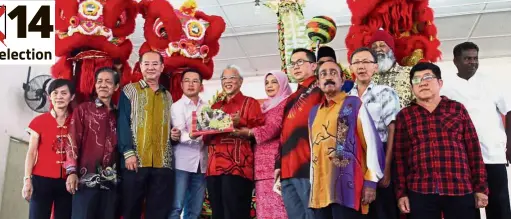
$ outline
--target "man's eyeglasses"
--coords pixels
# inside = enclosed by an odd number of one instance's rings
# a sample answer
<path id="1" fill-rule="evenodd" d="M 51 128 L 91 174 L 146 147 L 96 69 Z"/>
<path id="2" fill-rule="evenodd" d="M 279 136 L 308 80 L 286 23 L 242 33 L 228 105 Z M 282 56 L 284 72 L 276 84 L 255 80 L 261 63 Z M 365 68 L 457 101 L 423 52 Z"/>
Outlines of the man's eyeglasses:
<path id="1" fill-rule="evenodd" d="M 356 61 L 351 63 L 351 65 L 355 65 L 353 66 L 360 65 L 364 65 L 366 66 L 370 64 L 374 64 L 377 62 L 366 60 L 362 60 L 364 61 Z"/>
<path id="2" fill-rule="evenodd" d="M 239 78 L 238 76 L 233 75 L 231 76 L 223 76 L 220 78 L 222 81 L 227 80 L 233 80 Z"/>
<path id="3" fill-rule="evenodd" d="M 293 68 L 296 64 L 299 67 L 303 65 L 305 63 L 312 63 L 311 61 L 300 59 L 299 59 L 295 62 L 290 61 L 287 65 L 288 68 Z"/>
<path id="4" fill-rule="evenodd" d="M 433 74 L 427 74 L 422 77 L 413 77 L 412 79 L 412 83 L 413 85 L 417 85 L 419 84 L 423 81 L 430 81 L 436 78 L 438 78 Z"/>

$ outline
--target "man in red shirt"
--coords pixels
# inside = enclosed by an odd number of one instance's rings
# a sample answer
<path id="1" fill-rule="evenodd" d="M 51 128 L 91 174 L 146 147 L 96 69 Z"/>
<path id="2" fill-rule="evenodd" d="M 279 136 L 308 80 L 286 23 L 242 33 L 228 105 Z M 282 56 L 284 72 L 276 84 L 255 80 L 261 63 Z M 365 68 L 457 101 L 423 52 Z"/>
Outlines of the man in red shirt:
<path id="1" fill-rule="evenodd" d="M 398 206 L 402 212 L 411 214 L 409 219 L 441 219 L 443 214 L 444 219 L 474 219 L 477 208 L 485 207 L 488 203 L 488 186 L 486 180 L 486 172 L 476 131 L 467 111 L 461 103 L 451 100 L 444 96 L 440 96 L 440 89 L 443 83 L 439 67 L 431 63 L 419 63 L 412 68 L 410 74 L 410 81 L 417 100 L 401 110 L 396 117 L 396 125 L 394 149 L 394 156 L 397 168 L 397 175 L 395 184 L 398 201 Z"/>
<path id="2" fill-rule="evenodd" d="M 208 136 L 205 140 L 205 145 L 208 145 L 208 153 L 209 159 L 207 173 L 207 188 L 212 209 L 213 215 L 213 219 L 249 219 L 252 196 L 254 175 L 254 163 L 253 142 L 249 139 L 241 137 L 237 137 L 230 134 L 216 134 L 218 135 Z M 221 78 L 222 88 L 226 96 L 212 105 L 211 109 L 220 109 L 226 113 L 234 116 L 233 120 L 235 128 L 240 128 L 245 127 L 250 129 L 259 126 L 264 125 L 264 116 L 261 111 L 258 101 L 253 98 L 249 97 L 243 95 L 240 90 L 243 80 L 238 67 L 234 66 L 228 66 L 223 72 Z"/>
<path id="3" fill-rule="evenodd" d="M 279 157 L 276 161 L 275 179 L 280 175 L 282 195 L 287 214 L 289 218 L 298 219 L 310 219 L 314 217 L 312 210 L 308 208 L 309 204 L 310 183 L 309 179 L 310 175 L 310 149 L 308 133 L 308 115 L 313 106 L 320 103 L 323 98 L 323 94 L 317 84 L 317 77 L 313 74 L 317 67 L 315 54 L 309 50 L 302 48 L 294 50 L 288 67 L 291 71 L 292 76 L 300 83 L 297 90 L 287 98 L 287 102 L 285 106 L 284 111 Z"/>
<path id="4" fill-rule="evenodd" d="M 70 134 L 71 144 L 66 147 L 66 152 L 67 158 L 64 166 L 68 175 L 66 186 L 68 191 L 73 194 L 72 219 L 86 219 L 90 218 L 105 219 L 114 218 L 116 212 L 118 176 L 118 153 L 116 147 L 117 143 L 116 128 L 116 110 L 112 100 L 112 96 L 119 87 L 120 76 L 114 69 L 106 67 L 98 70 L 95 75 L 95 89 L 97 96 L 93 102 L 86 102 L 79 105 L 74 111 L 70 127 Z"/>

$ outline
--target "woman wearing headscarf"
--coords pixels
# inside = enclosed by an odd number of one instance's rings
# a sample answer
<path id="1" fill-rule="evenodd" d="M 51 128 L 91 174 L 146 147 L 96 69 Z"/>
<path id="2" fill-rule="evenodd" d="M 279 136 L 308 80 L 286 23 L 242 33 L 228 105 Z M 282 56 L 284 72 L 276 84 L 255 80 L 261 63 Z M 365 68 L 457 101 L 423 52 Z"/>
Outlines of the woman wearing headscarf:
<path id="1" fill-rule="evenodd" d="M 286 219 L 287 217 L 282 198 L 273 189 L 275 183 L 274 172 L 274 165 L 280 143 L 279 139 L 281 133 L 283 112 L 286 99 L 292 92 L 285 73 L 278 71 L 273 71 L 266 74 L 265 79 L 265 89 L 268 99 L 262 105 L 262 111 L 265 116 L 265 125 L 251 129 L 245 128 L 234 131 L 239 135 L 254 138 L 257 144 L 254 151 L 255 157 L 254 163 L 255 167 L 255 182 L 257 208 L 256 213 L 258 219 Z"/>

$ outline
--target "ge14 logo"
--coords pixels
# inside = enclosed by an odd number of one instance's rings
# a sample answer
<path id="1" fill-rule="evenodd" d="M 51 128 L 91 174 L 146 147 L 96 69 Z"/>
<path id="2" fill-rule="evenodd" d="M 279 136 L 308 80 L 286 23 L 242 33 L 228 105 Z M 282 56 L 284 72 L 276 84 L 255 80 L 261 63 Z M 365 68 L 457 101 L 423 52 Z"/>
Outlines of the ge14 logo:
<path id="1" fill-rule="evenodd" d="M 54 64 L 56 59 L 55 54 L 55 37 L 54 33 L 55 11 L 55 1 L 0 1 L 0 43 L 0 64 L 16 65 L 17 64 L 29 65 L 40 64 Z"/>

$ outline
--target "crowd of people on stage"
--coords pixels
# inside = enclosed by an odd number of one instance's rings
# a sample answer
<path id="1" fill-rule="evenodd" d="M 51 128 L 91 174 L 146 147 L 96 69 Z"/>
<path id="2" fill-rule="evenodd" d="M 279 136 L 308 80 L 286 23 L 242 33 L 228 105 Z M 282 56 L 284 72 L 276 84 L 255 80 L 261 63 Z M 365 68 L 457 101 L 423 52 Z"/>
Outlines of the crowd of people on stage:
<path id="1" fill-rule="evenodd" d="M 443 81 L 441 69 L 433 63 L 421 62 L 412 67 L 399 66 L 394 55 L 394 41 L 388 33 L 379 30 L 372 38 L 370 44 L 351 53 L 350 68 L 356 79 L 348 82 L 332 48 L 322 46 L 317 56 L 308 49 L 298 48 L 294 50 L 288 65 L 289 73 L 299 82 L 296 91 L 291 90 L 287 75 L 280 71 L 267 72 L 263 81 L 268 98 L 261 105 L 257 100 L 242 94 L 243 70 L 231 64 L 224 69 L 220 79 L 225 98 L 218 98 L 211 108 L 230 113 L 235 128 L 234 132 L 200 136 L 192 132 L 192 113 L 208 103 L 198 95 L 203 89 L 203 79 L 199 70 L 189 69 L 183 71 L 181 83 L 184 95 L 174 103 L 169 91 L 158 82 L 164 68 L 162 56 L 156 52 L 146 52 L 139 59 L 143 80 L 119 88 L 120 74 L 113 68 L 100 68 L 95 75 L 95 98 L 70 109 L 75 90 L 72 81 L 57 79 L 50 84 L 48 91 L 52 105 L 51 111 L 35 117 L 28 127 L 30 138 L 25 164 L 22 195 L 29 203 L 29 219 L 49 219 L 51 214 L 57 219 L 141 219 L 156 219 L 199 218 L 207 189 L 214 219 L 250 219 L 252 195 L 255 188 L 257 219 L 336 219 L 341 218 L 396 219 L 404 216 L 413 219 L 480 219 L 480 208 L 485 208 L 486 219 L 511 219 L 511 211 L 506 166 L 511 160 L 511 94 L 499 90 L 486 76 L 477 72 L 479 46 L 468 41 L 453 47 L 454 63 L 458 70 L 456 78 L 449 84 Z M 120 89 L 119 101 L 114 103 L 113 96 Z M 502 115 L 507 119 L 504 125 Z"/>

